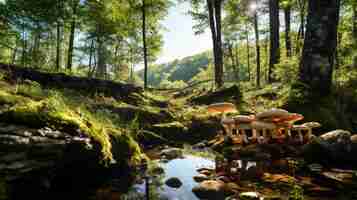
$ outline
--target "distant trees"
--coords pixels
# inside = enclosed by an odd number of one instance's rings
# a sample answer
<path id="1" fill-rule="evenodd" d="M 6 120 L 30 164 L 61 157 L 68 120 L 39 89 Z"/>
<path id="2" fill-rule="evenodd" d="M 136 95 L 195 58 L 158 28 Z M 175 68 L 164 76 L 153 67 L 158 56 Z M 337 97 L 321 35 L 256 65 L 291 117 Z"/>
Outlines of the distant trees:
<path id="1" fill-rule="evenodd" d="M 142 6 L 142 1 L 136 0 L 121 1 L 113 0 L 55 0 L 8 0 L 0 4 L 0 17 L 6 27 L 6 33 L 0 38 L 0 42 L 9 40 L 7 47 L 0 45 L 7 52 L 13 51 L 11 56 L 3 54 L 1 61 L 10 60 L 17 64 L 40 67 L 44 69 L 59 71 L 64 70 L 78 72 L 87 75 L 113 79 L 117 78 L 130 77 L 116 74 L 121 73 L 130 73 L 128 68 L 145 60 L 148 62 L 154 60 L 162 46 L 162 40 L 160 20 L 166 15 L 170 2 L 166 0 L 154 0 Z M 146 13 L 145 19 L 146 27 L 142 32 L 143 10 L 143 6 Z M 144 32 L 146 45 L 142 44 Z M 150 49 L 149 53 L 143 53 L 145 49 Z"/>

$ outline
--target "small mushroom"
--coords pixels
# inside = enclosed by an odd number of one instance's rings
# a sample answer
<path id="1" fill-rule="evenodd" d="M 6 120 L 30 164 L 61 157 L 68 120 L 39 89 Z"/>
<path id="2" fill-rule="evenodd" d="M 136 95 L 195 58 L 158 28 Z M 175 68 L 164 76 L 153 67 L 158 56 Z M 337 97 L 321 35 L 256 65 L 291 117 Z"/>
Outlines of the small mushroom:
<path id="1" fill-rule="evenodd" d="M 208 106 L 207 107 L 207 111 L 210 113 L 220 113 L 233 112 L 237 112 L 236 106 L 235 105 L 231 103 L 223 102 L 224 103 L 219 103 L 211 104 Z"/>

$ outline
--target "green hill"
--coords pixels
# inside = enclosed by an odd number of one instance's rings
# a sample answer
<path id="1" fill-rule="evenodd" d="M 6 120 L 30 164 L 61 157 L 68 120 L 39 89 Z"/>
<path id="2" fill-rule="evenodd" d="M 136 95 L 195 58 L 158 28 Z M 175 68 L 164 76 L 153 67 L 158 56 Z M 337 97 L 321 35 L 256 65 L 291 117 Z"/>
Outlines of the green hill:
<path id="1" fill-rule="evenodd" d="M 150 66 L 148 70 L 148 83 L 150 86 L 157 87 L 165 80 L 172 81 L 170 82 L 178 81 L 182 81 L 187 83 L 189 81 L 196 75 L 200 72 L 200 69 L 206 69 L 210 60 L 212 56 L 210 52 L 206 52 L 200 53 L 192 56 L 186 57 L 182 59 L 177 59 L 171 62 L 157 65 Z M 136 73 L 143 79 L 144 71 L 145 70 L 141 70 Z"/>

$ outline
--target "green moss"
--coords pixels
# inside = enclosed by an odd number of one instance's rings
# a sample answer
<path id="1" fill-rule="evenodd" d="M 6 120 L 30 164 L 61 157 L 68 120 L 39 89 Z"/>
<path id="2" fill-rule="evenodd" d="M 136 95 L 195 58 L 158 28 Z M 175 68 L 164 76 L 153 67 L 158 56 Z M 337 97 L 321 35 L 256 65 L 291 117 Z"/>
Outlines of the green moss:
<path id="1" fill-rule="evenodd" d="M 0 105 L 6 104 L 10 105 L 14 105 L 18 103 L 22 103 L 27 101 L 29 99 L 18 95 L 15 95 L 3 90 L 0 90 Z"/>
<path id="2" fill-rule="evenodd" d="M 0 120 L 20 124 L 25 124 L 32 127 L 39 128 L 46 126 L 69 133 L 76 133 L 81 132 L 87 134 L 102 145 L 103 160 L 113 160 L 112 149 L 112 145 L 110 139 L 110 135 L 120 138 L 121 137 L 127 137 L 122 135 L 122 130 L 118 127 L 115 126 L 109 117 L 102 113 L 91 114 L 83 105 L 75 105 L 69 104 L 61 94 L 57 92 L 51 92 L 51 94 L 47 99 L 39 101 L 30 101 L 25 104 L 17 104 L 1 114 L 0 115 Z M 135 152 L 138 149 L 134 148 Z M 136 141 L 129 141 L 134 143 Z M 123 158 L 122 156 L 117 158 Z"/>

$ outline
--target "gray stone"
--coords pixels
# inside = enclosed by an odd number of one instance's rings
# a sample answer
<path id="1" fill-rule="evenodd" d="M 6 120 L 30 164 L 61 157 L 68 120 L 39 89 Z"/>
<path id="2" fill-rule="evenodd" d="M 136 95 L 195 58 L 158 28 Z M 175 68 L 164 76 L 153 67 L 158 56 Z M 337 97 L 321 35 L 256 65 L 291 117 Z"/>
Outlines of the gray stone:
<path id="1" fill-rule="evenodd" d="M 177 158 L 182 157 L 183 154 L 182 149 L 176 148 L 170 148 L 162 150 L 160 155 L 165 157 L 167 159 L 173 159 Z"/>
<path id="2" fill-rule="evenodd" d="M 168 179 L 165 181 L 165 183 L 166 185 L 173 188 L 178 188 L 182 186 L 182 182 L 176 177 L 172 177 Z"/>
<path id="3" fill-rule="evenodd" d="M 213 200 L 224 199 L 225 197 L 225 183 L 221 181 L 220 181 L 209 180 L 201 182 L 198 186 L 195 186 L 192 190 L 192 191 L 198 198 L 202 199 Z"/>
<path id="4" fill-rule="evenodd" d="M 203 174 L 199 174 L 199 175 L 193 177 L 193 179 L 197 182 L 201 182 L 207 180 L 209 180 L 209 177 Z"/>

